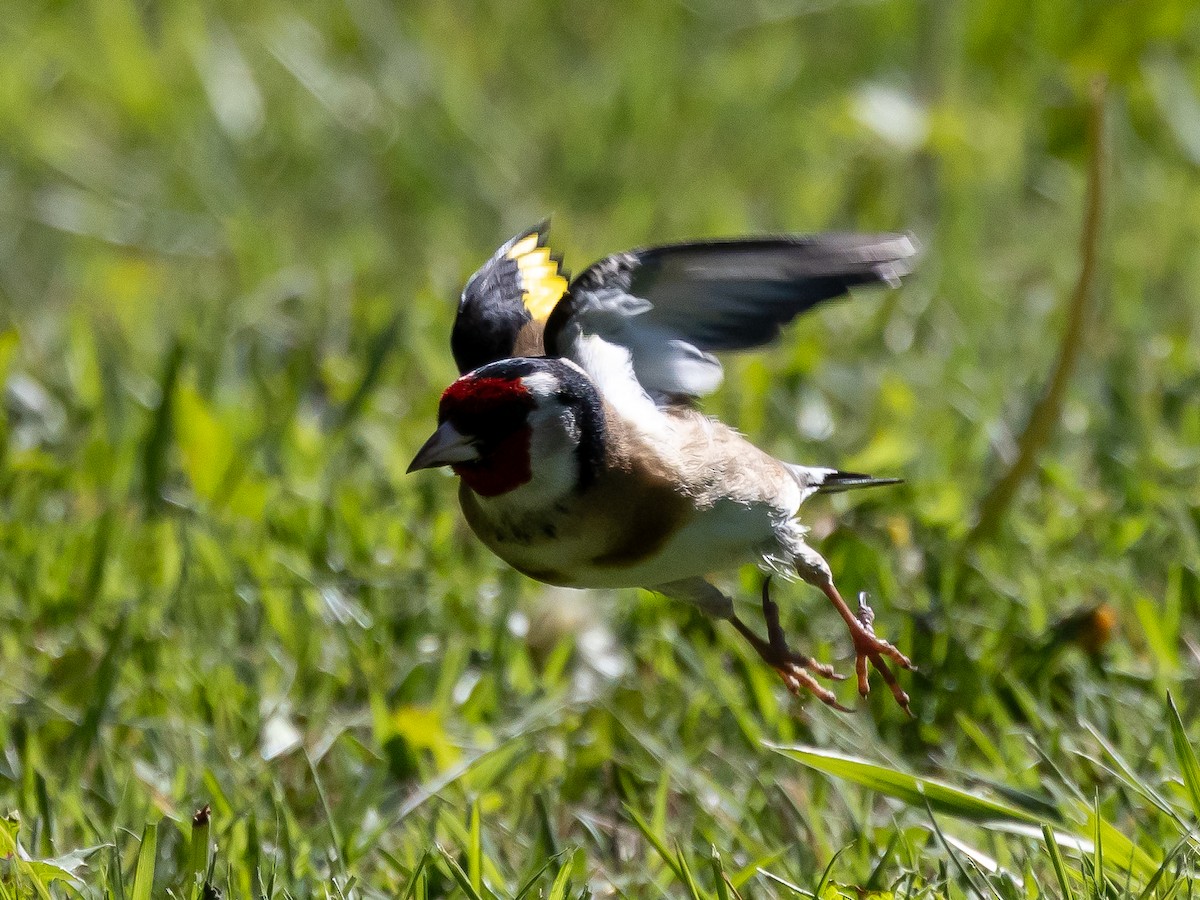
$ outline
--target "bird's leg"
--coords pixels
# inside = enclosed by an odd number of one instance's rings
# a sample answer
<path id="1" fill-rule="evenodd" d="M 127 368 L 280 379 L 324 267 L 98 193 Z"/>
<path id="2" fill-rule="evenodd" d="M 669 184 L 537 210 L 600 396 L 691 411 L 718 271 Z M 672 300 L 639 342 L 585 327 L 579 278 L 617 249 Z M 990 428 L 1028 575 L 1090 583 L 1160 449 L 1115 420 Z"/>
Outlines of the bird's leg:
<path id="1" fill-rule="evenodd" d="M 770 576 L 763 581 L 762 592 L 762 605 L 765 622 L 767 626 L 770 645 L 780 657 L 789 658 L 801 664 L 805 667 L 830 680 L 844 680 L 846 676 L 837 673 L 832 666 L 820 663 L 813 658 L 794 653 L 787 645 L 783 629 L 780 623 L 778 606 L 770 597 L 769 592 Z"/>
<path id="2" fill-rule="evenodd" d="M 788 647 L 784 633 L 779 621 L 778 606 L 769 598 L 769 578 L 764 581 L 762 592 L 762 605 L 768 631 L 768 640 L 763 640 L 733 612 L 728 616 L 729 620 L 754 648 L 763 659 L 777 671 L 790 692 L 798 696 L 802 690 L 806 690 L 828 705 L 845 712 L 851 711 L 839 702 L 833 692 L 821 685 L 810 672 L 835 681 L 845 677 L 837 674 L 830 666 L 822 664 L 811 658 L 794 652 Z"/>
<path id="3" fill-rule="evenodd" d="M 910 660 L 892 644 L 876 635 L 873 628 L 874 612 L 868 604 L 866 591 L 859 594 L 859 611 L 857 617 L 849 608 L 838 591 L 831 577 L 818 584 L 849 627 L 856 653 L 856 670 L 859 693 L 865 697 L 869 692 L 868 663 L 878 670 L 899 705 L 907 714 L 912 715 L 908 695 L 900 686 L 896 677 L 886 661 L 885 657 L 904 669 L 912 671 L 916 668 Z"/>

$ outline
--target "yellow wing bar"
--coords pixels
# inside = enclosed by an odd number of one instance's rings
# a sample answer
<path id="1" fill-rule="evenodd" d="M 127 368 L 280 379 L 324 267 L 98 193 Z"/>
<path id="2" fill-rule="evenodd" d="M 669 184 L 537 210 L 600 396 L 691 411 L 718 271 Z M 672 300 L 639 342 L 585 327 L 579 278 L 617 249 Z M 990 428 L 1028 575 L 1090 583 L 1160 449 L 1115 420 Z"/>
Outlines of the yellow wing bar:
<path id="1" fill-rule="evenodd" d="M 545 322 L 559 300 L 567 291 L 568 283 L 561 271 L 559 262 L 551 253 L 549 248 L 541 244 L 542 233 L 536 232 L 517 242 L 508 252 L 508 257 L 516 262 L 521 280 L 522 302 L 535 321 Z"/>

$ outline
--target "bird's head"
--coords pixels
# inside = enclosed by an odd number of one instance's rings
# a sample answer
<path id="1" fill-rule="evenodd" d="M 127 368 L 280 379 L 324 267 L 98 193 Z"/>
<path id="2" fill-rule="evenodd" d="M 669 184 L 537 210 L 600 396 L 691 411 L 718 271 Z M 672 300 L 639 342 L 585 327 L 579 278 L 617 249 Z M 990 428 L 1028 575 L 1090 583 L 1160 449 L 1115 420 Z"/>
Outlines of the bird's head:
<path id="1" fill-rule="evenodd" d="M 604 433 L 603 413 L 598 393 L 585 374 L 567 361 L 547 358 L 515 358 L 490 363 L 460 377 L 442 394 L 438 414 L 439 426 L 413 459 L 408 471 L 449 465 L 477 495 L 491 498 L 517 491 L 529 501 L 551 501 L 590 482 L 602 460 Z"/>

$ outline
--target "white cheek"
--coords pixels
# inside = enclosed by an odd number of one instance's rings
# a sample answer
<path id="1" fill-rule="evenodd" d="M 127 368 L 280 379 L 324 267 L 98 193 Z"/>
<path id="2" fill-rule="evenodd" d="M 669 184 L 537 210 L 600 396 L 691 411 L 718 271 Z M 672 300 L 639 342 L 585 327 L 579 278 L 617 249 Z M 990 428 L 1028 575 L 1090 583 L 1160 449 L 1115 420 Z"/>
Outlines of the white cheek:
<path id="1" fill-rule="evenodd" d="M 574 488 L 578 475 L 576 449 L 578 442 L 578 428 L 574 415 L 560 409 L 543 417 L 535 413 L 531 418 L 531 434 L 530 449 L 531 465 L 534 477 L 529 486 L 537 486 L 539 495 L 546 498 L 559 498 Z"/>
<path id="2" fill-rule="evenodd" d="M 508 492 L 488 500 L 487 506 L 504 509 L 509 513 L 533 512 L 550 507 L 575 490 L 578 480 L 578 460 L 577 453 L 579 426 L 573 413 L 557 404 L 547 404 L 533 409 L 529 415 L 531 480 Z"/>

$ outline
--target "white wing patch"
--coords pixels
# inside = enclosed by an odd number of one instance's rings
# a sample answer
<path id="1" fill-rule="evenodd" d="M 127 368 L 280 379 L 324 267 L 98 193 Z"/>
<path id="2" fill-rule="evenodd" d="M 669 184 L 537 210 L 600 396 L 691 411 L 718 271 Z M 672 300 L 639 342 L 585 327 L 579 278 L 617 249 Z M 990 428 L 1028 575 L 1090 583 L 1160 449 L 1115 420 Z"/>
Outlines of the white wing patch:
<path id="1" fill-rule="evenodd" d="M 627 329 L 634 369 L 640 381 L 649 390 L 663 396 L 704 396 L 716 390 L 723 382 L 723 370 L 719 361 L 712 355 L 679 338 L 671 337 L 669 332 L 653 327 Z"/>
<path id="2" fill-rule="evenodd" d="M 653 308 L 650 302 L 614 288 L 586 293 L 578 299 L 575 323 L 581 333 L 575 343 L 575 352 L 565 354 L 577 360 L 599 385 L 602 395 L 620 407 L 615 395 L 625 393 L 624 404 L 636 408 L 635 393 L 655 403 L 679 396 L 701 396 L 715 391 L 724 377 L 718 360 L 667 330 L 645 321 L 641 316 Z"/>
<path id="3" fill-rule="evenodd" d="M 661 412 L 635 376 L 630 351 L 625 347 L 608 341 L 596 334 L 584 334 L 577 337 L 571 350 L 567 355 L 588 374 L 602 397 L 624 418 L 637 426 L 647 435 L 660 434 L 666 429 L 666 422 Z"/>

